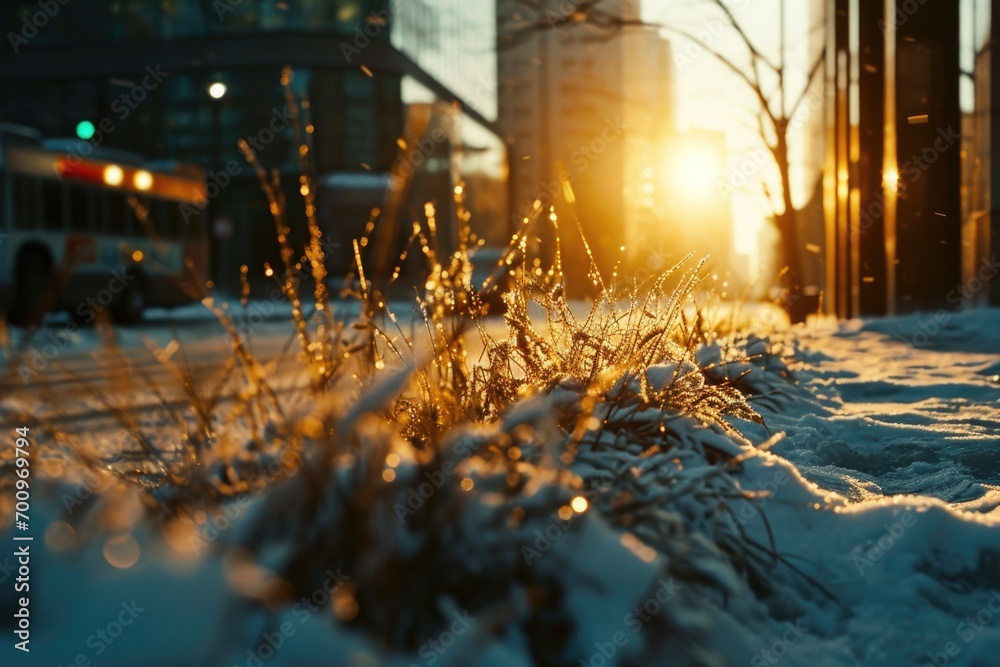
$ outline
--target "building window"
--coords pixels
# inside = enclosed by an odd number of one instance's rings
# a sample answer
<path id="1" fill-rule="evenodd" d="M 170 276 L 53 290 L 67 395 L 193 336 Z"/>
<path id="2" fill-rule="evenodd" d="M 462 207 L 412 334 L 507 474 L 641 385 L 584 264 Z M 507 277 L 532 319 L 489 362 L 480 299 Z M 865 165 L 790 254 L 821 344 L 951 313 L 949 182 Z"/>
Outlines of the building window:
<path id="1" fill-rule="evenodd" d="M 408 0 L 402 14 L 400 28 L 404 51 L 410 52 L 419 60 L 420 56 L 429 52 L 437 51 L 441 40 L 440 29 L 440 17 L 437 9 L 431 6 L 424 0 Z"/>

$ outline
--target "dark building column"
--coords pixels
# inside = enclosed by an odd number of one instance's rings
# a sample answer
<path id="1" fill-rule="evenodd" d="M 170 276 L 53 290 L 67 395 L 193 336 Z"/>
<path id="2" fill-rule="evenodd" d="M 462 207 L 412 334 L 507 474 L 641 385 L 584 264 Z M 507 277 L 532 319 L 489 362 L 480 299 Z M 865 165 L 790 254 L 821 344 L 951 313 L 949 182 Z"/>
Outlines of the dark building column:
<path id="1" fill-rule="evenodd" d="M 855 272 L 851 276 L 857 298 L 852 315 L 884 315 L 887 308 L 886 240 L 885 227 L 886 200 L 883 182 L 885 111 L 885 73 L 884 6 L 883 2 L 861 2 L 858 7 L 859 15 L 851 18 L 859 22 L 859 52 L 855 56 L 858 60 L 858 68 L 859 123 L 857 128 L 856 167 L 857 181 L 851 185 L 858 188 L 858 210 L 852 212 L 852 225 L 857 231 Z"/>
<path id="2" fill-rule="evenodd" d="M 848 80 L 851 56 L 849 46 L 850 13 L 848 0 L 831 0 L 828 5 L 827 26 L 828 51 L 827 80 L 828 102 L 827 153 L 827 192 L 826 197 L 828 274 L 827 274 L 828 309 L 841 319 L 851 315 L 849 216 L 850 167 L 849 154 L 850 138 L 849 111 L 850 105 Z"/>
<path id="3" fill-rule="evenodd" d="M 992 24 L 990 40 L 989 81 L 989 135 L 990 139 L 989 160 L 990 179 L 989 183 L 990 221 L 990 244 L 987 256 L 1000 255 L 1000 50 L 998 42 L 998 34 L 1000 34 L 1000 0 L 991 0 L 991 20 Z M 1000 275 L 991 280 L 990 304 L 1000 307 Z"/>
<path id="4" fill-rule="evenodd" d="M 906 13 L 911 3 L 897 0 L 896 78 L 896 115 L 899 182 L 896 259 L 896 305 L 899 312 L 954 307 L 946 302 L 947 296 L 961 281 L 961 156 L 959 90 L 959 4 L 953 0 L 927 0 L 916 12 Z"/>

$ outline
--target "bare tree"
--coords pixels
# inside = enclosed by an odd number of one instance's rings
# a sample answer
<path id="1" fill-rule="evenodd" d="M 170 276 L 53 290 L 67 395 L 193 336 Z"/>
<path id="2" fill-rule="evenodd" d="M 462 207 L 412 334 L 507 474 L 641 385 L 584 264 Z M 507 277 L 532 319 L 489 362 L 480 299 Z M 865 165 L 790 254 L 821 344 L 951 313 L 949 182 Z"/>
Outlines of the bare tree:
<path id="1" fill-rule="evenodd" d="M 529 15 L 509 23 L 499 42 L 500 49 L 516 45 L 538 31 L 585 23 L 610 31 L 632 25 L 643 25 L 661 28 L 695 43 L 734 74 L 751 93 L 758 107 L 755 111 L 759 136 L 773 160 L 779 174 L 781 210 L 775 212 L 775 223 L 780 235 L 784 269 L 782 275 L 784 291 L 783 305 L 793 322 L 803 321 L 809 309 L 802 298 L 802 252 L 797 221 L 798 216 L 792 202 L 789 151 L 790 132 L 795 126 L 794 120 L 808 97 L 812 84 L 825 59 L 825 48 L 820 50 L 806 65 L 804 82 L 800 90 L 791 91 L 793 80 L 789 74 L 790 66 L 784 46 L 784 4 L 782 0 L 781 48 L 777 59 L 773 60 L 757 46 L 723 0 L 699 0 L 695 3 L 716 8 L 749 54 L 749 64 L 740 64 L 714 46 L 710 41 L 695 33 L 672 25 L 652 24 L 620 16 L 601 6 L 604 0 L 509 0 L 508 5 L 520 5 Z"/>
<path id="2" fill-rule="evenodd" d="M 775 221 L 781 240 L 784 269 L 782 277 L 785 292 L 783 304 L 793 322 L 804 321 L 808 308 L 802 299 L 802 252 L 797 221 L 798 216 L 792 201 L 789 152 L 790 131 L 794 128 L 794 120 L 805 102 L 813 81 L 825 61 L 825 48 L 821 49 L 807 65 L 805 79 L 800 90 L 790 91 L 789 63 L 784 43 L 784 0 L 781 6 L 782 14 L 780 32 L 781 45 L 777 60 L 772 60 L 760 50 L 723 0 L 704 0 L 719 10 L 749 54 L 750 66 L 740 65 L 707 42 L 703 37 L 673 26 L 663 26 L 669 31 L 694 42 L 734 74 L 752 93 L 759 107 L 756 111 L 759 135 L 772 158 L 779 174 L 782 209 L 775 212 Z M 777 82 L 773 90 L 769 92 L 764 82 L 768 74 Z"/>

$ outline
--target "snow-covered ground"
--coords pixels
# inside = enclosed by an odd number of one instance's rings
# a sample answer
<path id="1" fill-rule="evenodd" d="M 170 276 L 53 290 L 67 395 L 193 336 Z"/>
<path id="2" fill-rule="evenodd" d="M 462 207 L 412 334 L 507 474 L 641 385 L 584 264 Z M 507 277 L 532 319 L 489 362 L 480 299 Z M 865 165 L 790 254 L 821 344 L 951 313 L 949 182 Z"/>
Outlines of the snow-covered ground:
<path id="1" fill-rule="evenodd" d="M 732 524 L 760 544 L 771 544 L 786 560 L 775 565 L 775 591 L 763 600 L 743 586 L 721 604 L 705 602 L 703 612 L 686 620 L 701 629 L 719 661 L 706 664 L 898 667 L 908 665 L 994 667 L 1000 659 L 1000 310 L 816 324 L 773 337 L 771 352 L 780 354 L 794 375 L 794 383 L 758 367 L 766 393 L 751 400 L 766 424 L 738 423 L 750 442 L 736 442 L 747 453 L 736 479 L 744 489 L 761 493 L 755 501 L 732 500 Z M 102 542 L 70 555 L 43 550 L 40 529 L 33 562 L 32 610 L 34 623 L 30 658 L 11 650 L 14 639 L 8 628 L 0 652 L 3 665 L 281 665 L 525 665 L 520 636 L 493 638 L 481 654 L 426 649 L 409 655 L 390 655 L 359 635 L 338 628 L 329 614 L 331 593 L 318 591 L 322 605 L 283 611 L 277 626 L 254 625 L 248 632 L 239 603 L 227 584 L 226 565 L 214 557 L 179 563 L 141 531 L 134 545 Z M 638 645 L 662 627 L 637 620 L 632 610 L 643 606 L 643 590 L 663 593 L 644 601 L 658 609 L 692 602 L 684 581 L 657 584 L 656 568 L 620 549 L 605 525 L 590 513 L 586 530 L 555 544 L 544 560 L 580 579 L 577 608 L 587 621 L 581 647 L 589 657 L 576 663 L 592 667 L 676 664 L 672 654 L 637 663 Z M 232 536 L 249 517 L 259 516 L 261 498 L 246 506 L 232 506 Z M 449 641 L 460 647 L 487 625 L 468 627 L 457 618 Z M 55 494 L 34 521 L 52 521 L 66 497 Z M 0 572 L 2 600 L 9 600 L 12 578 Z M 767 451 L 753 448 L 780 432 L 787 434 Z M 107 563 L 129 559 L 140 549 L 135 566 L 116 569 Z M 599 597 L 585 582 L 601 581 Z M 762 341 L 751 343 L 750 353 L 764 351 Z M 44 540 L 57 546 L 59 531 Z"/>
<path id="2" fill-rule="evenodd" d="M 800 558 L 799 565 L 828 588 L 845 608 L 820 607 L 794 599 L 792 617 L 810 629 L 795 646 L 776 645 L 786 664 L 988 666 L 1000 664 L 1000 401 L 1000 310 L 953 313 L 944 318 L 924 315 L 822 325 L 794 331 L 787 340 L 799 386 L 755 402 L 771 432 L 784 431 L 788 436 L 770 449 L 779 472 L 756 474 L 756 483 L 774 494 L 761 503 L 780 551 Z M 760 533 L 759 516 L 747 509 L 748 523 Z M 767 437 L 761 428 L 754 441 Z M 769 659 L 754 664 L 776 664 Z"/>
<path id="3" fill-rule="evenodd" d="M 969 311 L 940 321 L 931 316 L 914 316 L 855 322 L 797 332 L 793 338 L 795 363 L 791 364 L 805 393 L 775 409 L 766 400 L 758 405 L 772 430 L 786 431 L 790 437 L 771 450 L 795 465 L 809 479 L 854 501 L 909 494 L 938 498 L 964 510 L 987 512 L 1000 505 L 1000 314 L 997 310 Z"/>

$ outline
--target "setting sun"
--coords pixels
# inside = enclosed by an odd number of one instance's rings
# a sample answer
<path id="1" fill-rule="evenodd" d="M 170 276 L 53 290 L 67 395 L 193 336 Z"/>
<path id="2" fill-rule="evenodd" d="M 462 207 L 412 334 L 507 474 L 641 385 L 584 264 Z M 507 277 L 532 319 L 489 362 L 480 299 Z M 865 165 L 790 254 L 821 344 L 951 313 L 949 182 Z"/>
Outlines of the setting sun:
<path id="1" fill-rule="evenodd" d="M 722 177 L 722 168 L 718 157 L 711 154 L 708 150 L 695 145 L 685 145 L 667 156 L 667 176 L 682 191 L 700 194 L 713 189 L 718 185 Z"/>

